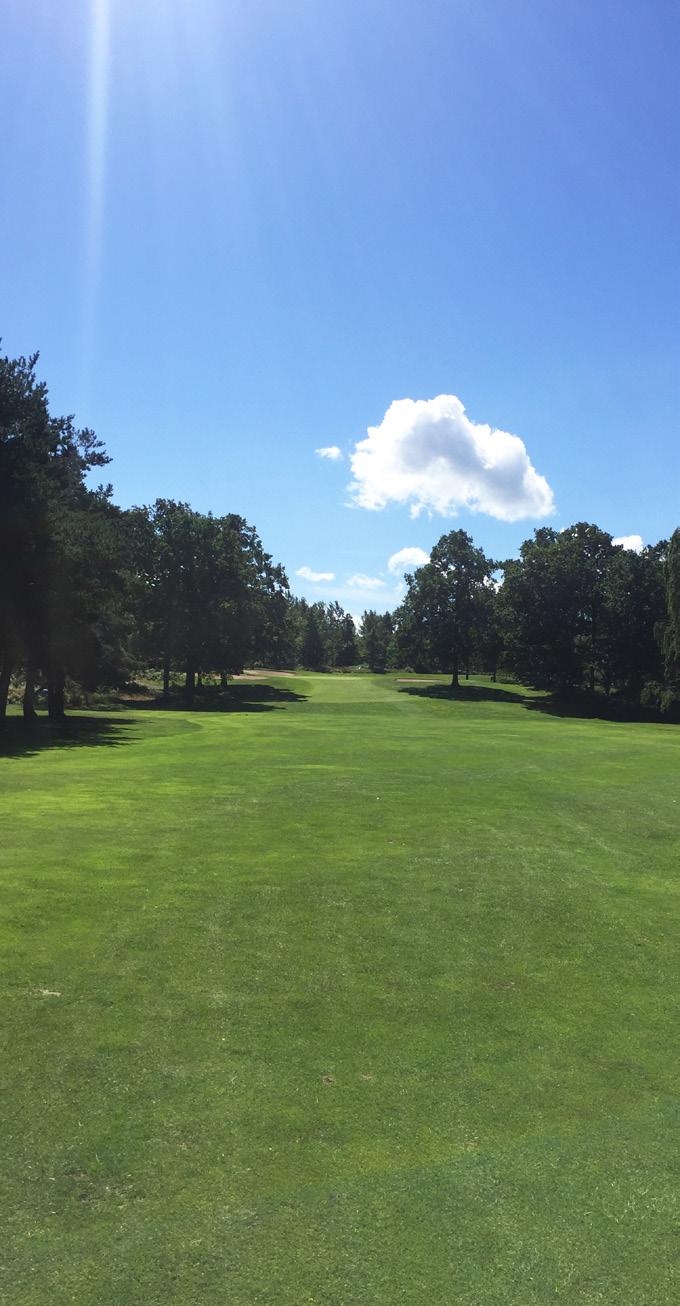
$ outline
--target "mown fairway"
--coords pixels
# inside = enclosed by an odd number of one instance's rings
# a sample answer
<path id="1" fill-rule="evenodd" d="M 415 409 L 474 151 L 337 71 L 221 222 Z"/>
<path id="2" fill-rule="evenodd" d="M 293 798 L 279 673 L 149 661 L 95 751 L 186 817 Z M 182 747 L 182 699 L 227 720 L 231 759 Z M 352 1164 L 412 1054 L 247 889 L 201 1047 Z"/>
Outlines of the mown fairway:
<path id="1" fill-rule="evenodd" d="M 421 696 L 387 678 L 308 676 L 272 681 L 272 698 L 244 685 L 233 713 L 121 711 L 32 751 L 19 746 L 1 760 L 3 1098 L 0 1293 L 13 1306 L 355 1305 L 607 1303 L 613 1306 L 669 1306 L 680 1298 L 680 1104 L 678 914 L 680 871 L 680 729 L 560 718 L 487 686 L 478 701 L 451 702 Z"/>

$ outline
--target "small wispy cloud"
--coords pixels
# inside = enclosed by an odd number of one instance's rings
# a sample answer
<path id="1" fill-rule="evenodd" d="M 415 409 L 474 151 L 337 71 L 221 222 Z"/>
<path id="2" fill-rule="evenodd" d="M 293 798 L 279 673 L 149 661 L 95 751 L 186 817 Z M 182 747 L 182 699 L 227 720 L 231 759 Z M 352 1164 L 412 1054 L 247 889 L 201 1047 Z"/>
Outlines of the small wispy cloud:
<path id="1" fill-rule="evenodd" d="M 315 453 L 318 457 L 332 461 L 337 461 L 342 460 L 343 456 L 342 450 L 337 445 L 332 445 L 315 449 Z"/>
<path id="2" fill-rule="evenodd" d="M 409 570 L 414 569 L 429 562 L 429 554 L 421 548 L 415 547 L 405 547 L 391 555 L 387 564 L 389 572 L 393 575 L 400 575 Z"/>
<path id="3" fill-rule="evenodd" d="M 612 544 L 620 546 L 624 549 L 640 553 L 645 546 L 642 537 L 638 534 L 633 534 L 612 539 Z"/>
<path id="4" fill-rule="evenodd" d="M 296 575 L 313 583 L 332 582 L 335 578 L 335 572 L 330 572 L 316 571 L 305 564 L 296 570 Z"/>
<path id="5" fill-rule="evenodd" d="M 375 577 L 361 573 L 356 573 L 348 578 L 347 583 L 348 586 L 366 590 L 376 590 L 385 586 L 385 581 L 379 577 Z"/>

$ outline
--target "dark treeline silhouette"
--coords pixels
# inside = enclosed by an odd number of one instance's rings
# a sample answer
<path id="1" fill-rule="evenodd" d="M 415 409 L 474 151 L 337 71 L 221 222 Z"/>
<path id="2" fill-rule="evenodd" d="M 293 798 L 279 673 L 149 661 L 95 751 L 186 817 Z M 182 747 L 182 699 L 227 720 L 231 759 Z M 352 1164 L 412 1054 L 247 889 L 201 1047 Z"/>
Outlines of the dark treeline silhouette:
<path id="1" fill-rule="evenodd" d="M 147 669 L 161 673 L 163 696 L 169 697 L 174 674 L 182 673 L 184 699 L 191 703 L 205 673 L 218 676 L 223 684 L 246 665 L 344 667 L 359 660 L 354 620 L 336 604 L 308 604 L 289 595 L 286 574 L 264 549 L 256 530 L 240 516 L 199 513 L 185 503 L 160 498 L 150 506 L 122 509 L 113 503 L 111 485 L 88 486 L 88 474 L 109 462 L 101 443 L 90 430 L 77 430 L 72 418 L 54 418 L 49 411 L 47 388 L 36 379 L 37 354 L 29 358 L 0 358 L 0 715 L 4 719 L 11 684 L 21 693 L 24 718 L 35 719 L 37 703 L 46 695 L 49 718 L 62 720 L 69 689 L 120 688 Z"/>
<path id="2" fill-rule="evenodd" d="M 364 612 L 359 633 L 351 616 L 336 603 L 310 602 L 290 596 L 284 571 L 264 549 L 256 530 L 237 514 L 215 516 L 168 499 L 125 510 L 113 504 L 111 486 L 90 487 L 87 476 L 110 461 L 94 433 L 50 414 L 46 387 L 36 379 L 37 356 L 0 361 L 0 718 L 4 718 L 10 687 L 21 695 L 24 715 L 30 721 L 45 694 L 50 719 L 62 720 L 69 689 L 120 688 L 147 670 L 156 673 L 167 700 L 176 673 L 182 674 L 184 699 L 191 703 L 206 673 L 223 683 L 246 666 L 347 668 L 361 662 L 375 672 L 397 667 L 450 673 L 454 690 L 464 672 L 506 670 L 525 682 L 567 696 L 601 693 L 676 714 L 680 697 L 680 533 L 638 553 L 625 550 L 595 525 L 580 523 L 560 532 L 543 527 L 522 545 L 519 558 L 501 563 L 488 558 L 462 529 L 441 536 L 428 563 L 406 578 L 406 597 L 395 613 Z"/>
<path id="3" fill-rule="evenodd" d="M 521 546 L 519 558 L 500 563 L 487 558 L 462 529 L 443 536 L 433 550 L 429 562 L 407 578 L 407 592 L 402 606 L 392 615 L 394 632 L 384 652 L 388 665 L 451 673 L 453 690 L 458 686 L 461 671 L 511 672 L 524 684 L 550 690 L 564 698 L 600 693 L 677 716 L 680 708 L 680 528 L 670 539 L 635 552 L 614 544 L 611 536 L 593 524 L 578 523 L 562 531 L 541 527 Z"/>

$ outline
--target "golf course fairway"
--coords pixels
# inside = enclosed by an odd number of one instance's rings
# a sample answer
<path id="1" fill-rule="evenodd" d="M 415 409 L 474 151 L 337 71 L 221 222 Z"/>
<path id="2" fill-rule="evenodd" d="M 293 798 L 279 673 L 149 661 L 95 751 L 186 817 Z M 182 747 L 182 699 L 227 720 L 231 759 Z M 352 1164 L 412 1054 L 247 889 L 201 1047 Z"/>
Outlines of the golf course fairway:
<path id="1" fill-rule="evenodd" d="M 30 730 L 10 719 L 0 749 L 2 1137 L 0 1296 L 13 1306 L 357 1306 L 543 1306 L 547 1303 L 670 1306 L 680 1300 L 680 953 L 680 728 L 561 715 L 539 696 L 473 679 L 456 699 L 418 677 L 302 674 L 239 682 L 227 698 L 231 711 L 131 706 L 71 716 L 65 727 Z"/>

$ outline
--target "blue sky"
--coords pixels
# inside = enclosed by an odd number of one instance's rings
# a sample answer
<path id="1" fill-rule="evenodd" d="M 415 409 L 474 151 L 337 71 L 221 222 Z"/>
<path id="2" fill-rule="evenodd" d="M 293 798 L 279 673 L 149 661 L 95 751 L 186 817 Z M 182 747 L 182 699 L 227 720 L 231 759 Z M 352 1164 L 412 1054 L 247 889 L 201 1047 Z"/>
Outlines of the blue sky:
<path id="1" fill-rule="evenodd" d="M 257 526 L 267 548 L 284 563 L 298 594 L 338 599 L 352 611 L 393 605 L 397 593 L 387 560 L 405 547 L 427 550 L 443 531 L 461 525 L 496 558 L 511 555 L 537 524 L 594 520 L 617 536 L 637 534 L 652 543 L 678 525 L 680 465 L 680 101 L 677 94 L 680 12 L 673 0 L 634 5 L 587 0 L 76 0 L 5 0 L 0 68 L 2 135 L 0 181 L 0 333 L 10 355 L 38 350 L 55 412 L 70 412 L 105 439 L 116 500 L 126 505 L 172 495 L 205 510 L 240 512 Z M 388 410 L 396 400 L 430 401 L 456 395 L 465 409 L 427 404 Z M 295 575 L 302 566 L 335 578 L 316 583 Z M 358 574 L 386 583 L 369 588 L 347 582 Z M 341 450 L 335 461 L 314 454 L 327 446 Z M 376 429 L 357 461 L 354 447 Z"/>

